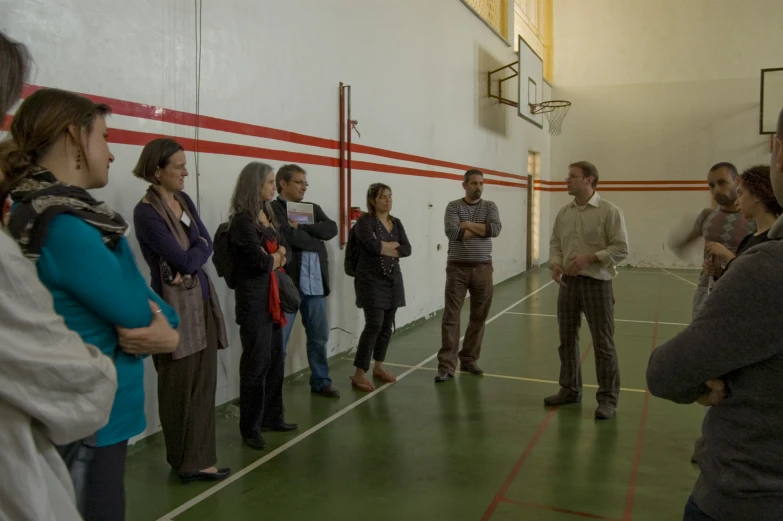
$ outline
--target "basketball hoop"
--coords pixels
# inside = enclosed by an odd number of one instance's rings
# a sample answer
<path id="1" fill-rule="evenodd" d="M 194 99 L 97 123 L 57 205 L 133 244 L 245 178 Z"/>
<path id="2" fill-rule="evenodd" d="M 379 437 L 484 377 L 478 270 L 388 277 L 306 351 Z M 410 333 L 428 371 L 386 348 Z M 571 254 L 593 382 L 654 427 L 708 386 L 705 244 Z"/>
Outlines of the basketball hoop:
<path id="1" fill-rule="evenodd" d="M 561 100 L 551 100 L 536 104 L 530 104 L 530 109 L 532 114 L 544 114 L 549 122 L 549 131 L 550 135 L 560 135 L 562 123 L 570 108 L 572 102 Z"/>

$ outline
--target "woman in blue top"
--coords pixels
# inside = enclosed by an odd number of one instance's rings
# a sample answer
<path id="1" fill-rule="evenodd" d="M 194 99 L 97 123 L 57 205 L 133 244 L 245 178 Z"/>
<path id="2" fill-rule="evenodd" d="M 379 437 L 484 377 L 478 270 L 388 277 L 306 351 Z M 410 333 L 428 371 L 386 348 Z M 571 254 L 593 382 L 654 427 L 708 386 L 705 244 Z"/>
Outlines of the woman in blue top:
<path id="1" fill-rule="evenodd" d="M 122 521 L 124 517 L 124 463 L 128 439 L 144 431 L 145 423 L 142 355 L 174 351 L 180 336 L 171 328 L 179 325 L 176 313 L 151 290 L 137 268 L 132 252 L 124 235 L 128 227 L 123 218 L 106 205 L 95 200 L 86 190 L 104 187 L 108 182 L 109 165 L 114 159 L 108 148 L 105 116 L 109 113 L 109 108 L 72 93 L 55 89 L 43 89 L 32 94 L 21 104 L 11 124 L 12 152 L 3 166 L 6 178 L 0 198 L 10 193 L 14 203 L 8 228 L 27 257 L 35 261 L 39 277 L 53 295 L 55 308 L 70 329 L 78 333 L 85 343 L 96 346 L 114 361 L 118 377 L 118 386 L 108 424 L 97 433 L 93 455 L 85 475 L 83 516 L 86 521 Z"/>

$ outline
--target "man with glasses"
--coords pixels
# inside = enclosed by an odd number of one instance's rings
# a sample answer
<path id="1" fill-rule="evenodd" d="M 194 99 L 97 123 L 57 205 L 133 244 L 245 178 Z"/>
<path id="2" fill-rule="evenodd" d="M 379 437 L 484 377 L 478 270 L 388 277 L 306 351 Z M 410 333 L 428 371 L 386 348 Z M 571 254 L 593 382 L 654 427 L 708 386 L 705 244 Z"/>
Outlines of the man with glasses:
<path id="1" fill-rule="evenodd" d="M 582 385 L 579 340 L 582 313 L 585 314 L 592 336 L 598 383 L 596 419 L 609 419 L 613 417 L 618 403 L 620 386 L 619 372 L 614 340 L 614 303 L 612 281 L 617 274 L 616 266 L 628 256 L 628 238 L 623 216 L 619 208 L 600 197 L 596 190 L 599 178 L 597 168 L 589 162 L 581 161 L 570 165 L 567 180 L 568 193 L 575 199 L 561 209 L 556 218 L 550 242 L 550 264 L 555 282 L 560 286 L 558 301 L 558 318 L 560 342 L 559 353 L 561 364 L 559 393 L 544 399 L 544 403 L 550 407 L 581 402 Z"/>
<path id="2" fill-rule="evenodd" d="M 288 203 L 301 203 L 308 187 L 305 170 L 291 163 L 280 168 L 275 176 L 279 197 L 271 203 L 278 226 L 292 249 L 294 259 L 285 266 L 286 272 L 300 289 L 301 300 L 300 309 L 307 338 L 307 356 L 311 373 L 310 380 L 311 392 L 335 399 L 340 396 L 339 390 L 331 384 L 327 359 L 327 344 L 330 330 L 328 322 L 326 299 L 330 292 L 328 276 L 328 256 L 324 241 L 329 241 L 338 234 L 337 224 L 327 217 L 319 205 L 312 203 L 314 223 L 306 225 L 288 217 Z M 287 324 L 283 331 L 283 350 L 285 354 L 296 314 L 287 314 Z"/>

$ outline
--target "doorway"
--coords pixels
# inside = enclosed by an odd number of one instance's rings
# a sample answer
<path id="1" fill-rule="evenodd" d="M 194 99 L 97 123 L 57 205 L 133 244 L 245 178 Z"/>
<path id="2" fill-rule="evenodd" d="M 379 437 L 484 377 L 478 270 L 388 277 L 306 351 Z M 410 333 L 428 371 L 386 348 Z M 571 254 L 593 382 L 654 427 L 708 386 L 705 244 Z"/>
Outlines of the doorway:
<path id="1" fill-rule="evenodd" d="M 539 179 L 540 173 L 540 153 L 533 151 L 529 151 L 527 165 L 527 191 L 528 201 L 526 257 L 526 271 L 539 265 L 539 242 L 540 238 L 539 219 L 539 192 L 535 186 Z"/>

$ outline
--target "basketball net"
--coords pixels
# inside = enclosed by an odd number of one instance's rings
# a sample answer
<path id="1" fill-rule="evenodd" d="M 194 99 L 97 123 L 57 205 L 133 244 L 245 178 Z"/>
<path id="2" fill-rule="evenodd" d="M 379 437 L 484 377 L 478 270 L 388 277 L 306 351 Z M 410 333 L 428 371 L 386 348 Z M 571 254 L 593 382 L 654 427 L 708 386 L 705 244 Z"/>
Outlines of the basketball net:
<path id="1" fill-rule="evenodd" d="M 571 106 L 571 102 L 562 100 L 552 100 L 537 104 L 530 104 L 532 114 L 544 114 L 549 124 L 549 135 L 560 135 L 563 121 Z"/>

